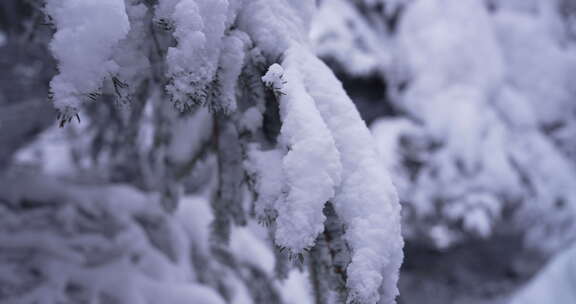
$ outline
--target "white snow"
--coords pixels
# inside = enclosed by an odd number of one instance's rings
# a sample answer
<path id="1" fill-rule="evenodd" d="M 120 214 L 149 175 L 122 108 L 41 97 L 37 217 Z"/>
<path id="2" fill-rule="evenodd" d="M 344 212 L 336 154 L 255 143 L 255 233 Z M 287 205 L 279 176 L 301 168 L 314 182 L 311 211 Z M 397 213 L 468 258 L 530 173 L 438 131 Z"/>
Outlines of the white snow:
<path id="1" fill-rule="evenodd" d="M 202 90 L 212 81 L 217 71 L 227 16 L 228 2 L 224 0 L 182 0 L 178 1 L 168 1 L 161 3 L 158 18 L 165 18 L 173 22 L 175 26 L 174 36 L 177 41 L 177 46 L 170 48 L 167 57 L 168 75 L 172 80 L 167 89 L 178 106 L 190 105 L 190 96 L 200 99 L 204 98 Z"/>
<path id="2" fill-rule="evenodd" d="M 307 228 L 299 236 L 312 236 L 321 231 L 322 226 L 310 226 L 306 218 L 325 219 L 321 212 L 324 202 L 329 200 L 334 203 L 337 214 L 347 227 L 346 239 L 352 249 L 352 261 L 347 270 L 350 300 L 366 303 L 393 303 L 398 293 L 396 286 L 402 255 L 403 243 L 400 230 L 400 208 L 395 190 L 381 162 L 369 132 L 354 106 L 331 71 L 318 59 L 314 56 L 306 41 L 284 31 L 303 24 L 293 21 L 272 21 L 265 17 L 253 19 L 258 21 L 244 25 L 248 33 L 253 35 L 257 44 L 263 45 L 263 50 L 272 54 L 283 53 L 281 68 L 274 64 L 263 79 L 276 93 L 279 98 L 283 123 L 281 134 L 281 142 L 290 149 L 284 159 L 284 174 L 290 187 L 288 191 L 296 185 L 303 195 L 316 201 L 313 205 L 307 203 L 306 209 L 292 201 L 289 192 L 286 206 L 281 203 L 277 205 L 278 214 L 276 240 L 281 246 L 284 240 L 301 243 L 302 239 L 294 240 L 295 235 L 283 237 L 282 232 L 287 223 L 281 216 L 288 213 L 286 208 L 302 209 L 307 218 L 293 217 L 289 224 Z M 277 4 L 264 5 L 259 1 L 255 1 L 250 13 L 255 15 L 273 10 Z M 290 7 L 286 9 L 285 17 L 291 13 Z M 331 194 L 330 187 L 336 187 L 336 192 Z M 308 143 L 305 147 L 299 146 L 299 142 Z M 306 183 L 298 184 L 305 177 Z M 278 28 L 279 24 L 284 24 L 284 28 Z"/>
<path id="3" fill-rule="evenodd" d="M 230 134 L 236 138 L 236 131 L 259 131 L 264 120 L 262 102 L 237 115 L 238 80 L 246 63 L 246 55 L 262 51 L 263 61 L 271 65 L 262 80 L 278 102 L 281 126 L 277 142 L 246 145 L 241 137 L 238 141 L 237 153 L 230 149 L 239 162 L 241 153 L 245 152 L 244 166 L 256 191 L 255 213 L 261 219 L 272 221 L 275 245 L 289 249 L 290 254 L 299 254 L 312 247 L 324 227 L 326 202 L 331 202 L 346 229 L 345 238 L 353 256 L 347 270 L 349 300 L 363 304 L 394 303 L 403 244 L 400 228 L 400 208 L 397 195 L 365 124 L 339 82 L 328 68 L 313 54 L 308 37 L 315 11 L 316 1 L 305 0 L 293 1 L 163 0 L 148 13 L 146 6 L 120 0 L 87 1 L 49 0 L 47 10 L 55 20 L 57 31 L 51 46 L 59 63 L 60 73 L 52 82 L 56 105 L 61 110 L 77 111 L 83 100 L 80 95 L 99 92 L 104 77 L 119 77 L 121 81 L 141 82 L 149 65 L 144 45 L 139 42 L 147 32 L 145 18 L 153 14 L 155 24 L 165 26 L 165 35 L 174 38 L 166 56 L 166 92 L 178 108 L 189 110 L 193 103 L 217 102 L 212 109 L 221 110 L 240 126 Z M 164 296 L 166 303 L 180 303 L 186 300 L 196 303 L 218 303 L 222 300 L 211 287 L 197 283 L 203 274 L 200 266 L 231 276 L 215 283 L 232 285 L 243 283 L 243 268 L 223 267 L 220 262 L 209 258 L 213 246 L 207 224 L 221 219 L 213 216 L 204 198 L 184 199 L 173 215 L 163 213 L 158 194 L 145 195 L 127 186 L 71 187 L 56 186 L 46 191 L 73 201 L 71 215 L 79 208 L 94 209 L 111 216 L 122 228 L 111 245 L 119 258 L 97 270 L 93 278 L 72 262 L 49 264 L 68 269 L 56 280 L 62 284 L 73 278 L 85 283 L 94 295 L 104 293 L 127 303 L 157 303 Z M 172 138 L 167 144 L 142 140 L 148 147 L 160 149 L 158 167 L 187 163 L 213 136 L 213 116 L 205 109 L 192 109 L 192 115 L 157 127 L 155 136 L 165 131 Z M 238 265 L 255 267 L 272 276 L 275 260 L 267 245 L 248 229 L 233 228 L 229 251 Z M 161 92 L 155 91 L 147 102 L 164 102 Z M 234 301 L 245 301 L 246 286 L 237 288 L 239 294 Z M 113 267 L 122 270 L 125 275 L 109 280 Z M 188 259 L 191 251 L 206 265 L 196 265 Z M 242 194 L 242 171 L 235 171 L 239 175 L 234 182 Z M 164 111 L 162 106 L 146 106 L 145 117 L 152 111 Z M 176 114 L 159 113 L 158 117 L 169 120 L 178 118 Z M 288 289 L 298 290 L 297 283 L 290 281 L 286 283 Z M 300 292 L 293 300 L 307 297 L 308 292 Z M 128 284 L 122 291 L 117 288 L 121 280 Z M 145 129 L 140 136 L 151 136 L 151 130 Z M 101 241 L 82 240 L 90 245 Z"/>
<path id="4" fill-rule="evenodd" d="M 371 135 L 352 102 L 344 91 L 340 83 L 326 65 L 319 60 L 308 50 L 301 48 L 293 48 L 287 54 L 287 59 L 294 60 L 303 72 L 305 84 L 321 115 L 331 132 L 338 150 L 340 162 L 342 166 L 342 181 L 333 200 L 336 212 L 347 227 L 345 237 L 352 250 L 352 261 L 347 270 L 348 279 L 347 284 L 351 294 L 350 298 L 363 303 L 394 303 L 398 292 L 396 285 L 400 266 L 403 258 L 402 250 L 403 244 L 400 228 L 400 207 L 396 192 L 378 154 Z"/>
<path id="5" fill-rule="evenodd" d="M 340 181 L 341 170 L 338 153 L 329 130 L 325 124 L 315 106 L 314 101 L 307 92 L 302 80 L 303 76 L 298 69 L 297 62 L 292 62 L 292 57 L 287 56 L 283 64 L 285 68 L 281 68 L 277 65 L 273 65 L 268 73 L 264 76 L 263 80 L 274 84 L 278 92 L 281 119 L 283 123 L 279 140 L 285 153 L 282 162 L 283 173 L 286 183 L 285 189 L 286 193 L 276 205 L 278 216 L 276 220 L 276 241 L 279 246 L 286 247 L 296 253 L 313 245 L 318 234 L 323 231 L 325 217 L 323 213 L 324 204 L 334 196 L 336 188 Z"/>
<path id="6" fill-rule="evenodd" d="M 102 86 L 102 80 L 117 71 L 118 65 L 111 58 L 115 47 L 128 33 L 130 26 L 123 0 L 104 0 L 100 1 L 80 0 L 49 0 L 46 4 L 46 11 L 53 19 L 57 27 L 57 30 L 50 45 L 50 49 L 57 60 L 59 73 L 51 82 L 51 90 L 54 95 L 54 103 L 56 108 L 71 115 L 78 111 L 82 103 L 88 99 L 87 94 L 99 92 Z"/>

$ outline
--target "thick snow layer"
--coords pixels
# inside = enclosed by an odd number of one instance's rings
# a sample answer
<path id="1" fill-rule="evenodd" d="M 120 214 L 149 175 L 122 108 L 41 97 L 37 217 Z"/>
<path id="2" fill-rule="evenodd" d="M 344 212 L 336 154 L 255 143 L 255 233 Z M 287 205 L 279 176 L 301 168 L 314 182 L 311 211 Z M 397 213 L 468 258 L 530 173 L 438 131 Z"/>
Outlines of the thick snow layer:
<path id="1" fill-rule="evenodd" d="M 217 71 L 228 10 L 228 2 L 224 0 L 181 0 L 176 3 L 172 1 L 161 2 L 158 18 L 166 18 L 161 13 L 166 14 L 168 19 L 174 22 L 175 30 L 173 34 L 177 41 L 177 46 L 170 48 L 167 56 L 168 74 L 172 81 L 167 88 L 173 99 L 181 106 L 189 105 L 191 96 L 193 100 L 200 100 L 206 97 L 204 90 L 213 79 Z"/>
<path id="2" fill-rule="evenodd" d="M 100 1 L 80 0 L 49 0 L 46 4 L 46 12 L 54 20 L 57 30 L 50 45 L 50 49 L 58 61 L 59 74 L 51 81 L 51 88 L 56 108 L 63 112 L 71 111 L 72 116 L 84 101 L 89 100 L 88 94 L 99 93 L 104 78 L 109 76 L 117 71 L 118 66 L 111 58 L 115 47 L 128 33 L 130 26 L 123 0 L 104 0 Z"/>
<path id="3" fill-rule="evenodd" d="M 336 211 L 347 227 L 346 239 L 352 249 L 352 262 L 347 269 L 350 299 L 364 303 L 393 303 L 397 294 L 396 283 L 402 258 L 402 240 L 400 232 L 400 210 L 395 191 L 383 168 L 367 128 L 338 81 L 324 64 L 312 54 L 305 40 L 292 33 L 285 33 L 289 29 L 303 28 L 296 18 L 274 21 L 267 18 L 254 18 L 252 22 L 242 19 L 241 28 L 253 35 L 256 44 L 261 46 L 265 52 L 273 54 L 284 54 L 280 65 L 272 65 L 263 80 L 279 99 L 283 123 L 280 140 L 288 152 L 284 158 L 283 175 L 286 179 L 288 195 L 286 201 L 281 201 L 275 206 L 278 213 L 276 239 L 280 246 L 288 241 L 298 243 L 297 249 L 309 246 L 323 226 L 317 224 L 319 219 L 323 222 L 322 208 L 328 199 L 335 204 Z M 250 11 L 251 15 L 269 14 L 283 4 L 272 4 L 255 1 Z M 298 236 L 282 233 L 292 226 L 304 228 Z M 300 217 L 290 216 L 290 222 L 282 216 L 295 212 L 305 215 Z M 293 200 L 305 194 L 309 202 Z M 286 6 L 284 16 L 289 16 L 292 10 Z M 302 236 L 310 237 L 303 243 Z M 296 196 L 289 193 L 303 193 Z"/>
<path id="4" fill-rule="evenodd" d="M 313 245 L 319 233 L 323 231 L 325 217 L 323 213 L 324 204 L 335 196 L 335 190 L 340 181 L 341 169 L 339 159 L 339 155 L 329 130 L 319 113 L 312 98 L 308 93 L 303 82 L 303 77 L 293 57 L 287 56 L 283 64 L 286 69 L 274 64 L 262 79 L 276 90 L 279 98 L 281 118 L 283 122 L 279 141 L 286 153 L 282 161 L 283 174 L 286 181 L 285 195 L 276 205 L 278 216 L 276 220 L 276 241 L 279 246 L 290 248 L 295 254 Z"/>
<path id="5" fill-rule="evenodd" d="M 306 17 L 293 16 L 294 8 L 284 2 L 254 1 L 248 7 L 251 19 L 241 13 L 240 28 L 253 36 L 253 40 L 268 54 L 283 56 L 280 65 L 273 64 L 263 79 L 279 100 L 282 124 L 280 142 L 287 151 L 283 159 L 283 175 L 286 180 L 286 199 L 281 199 L 275 207 L 278 212 L 276 240 L 279 245 L 297 244 L 289 248 L 298 250 L 312 244 L 316 235 L 322 230 L 324 218 L 322 211 L 325 202 L 329 200 L 334 203 L 336 211 L 346 226 L 346 239 L 352 251 L 352 261 L 347 270 L 350 299 L 362 303 L 393 303 L 397 293 L 396 284 L 402 257 L 403 242 L 400 231 L 400 209 L 396 193 L 372 143 L 372 137 L 354 106 L 331 71 L 312 53 L 305 39 L 298 35 L 306 28 Z M 284 233 L 284 231 L 301 232 L 297 235 Z M 285 10 L 279 14 L 278 9 Z"/>
<path id="6" fill-rule="evenodd" d="M 261 219 L 273 221 L 275 245 L 286 248 L 292 254 L 300 254 L 314 246 L 325 225 L 325 204 L 331 202 L 345 227 L 345 240 L 351 252 L 351 261 L 346 270 L 348 300 L 364 304 L 393 303 L 398 293 L 396 288 L 403 247 L 400 229 L 400 209 L 396 192 L 384 168 L 367 128 L 339 81 L 311 50 L 308 37 L 316 2 L 309 0 L 290 1 L 178 0 L 161 1 L 155 6 L 143 6 L 128 1 L 128 11 L 121 0 L 108 0 L 95 3 L 51 0 L 48 10 L 55 19 L 58 31 L 53 42 L 53 49 L 63 69 L 53 82 L 58 84 L 67 67 L 62 44 L 67 43 L 75 47 L 92 34 L 82 32 L 82 39 L 62 39 L 68 31 L 92 29 L 98 33 L 98 46 L 87 55 L 90 68 L 95 70 L 91 85 L 76 91 L 85 94 L 97 91 L 103 77 L 112 76 L 117 85 L 116 76 L 136 81 L 143 72 L 136 68 L 149 63 L 141 58 L 147 48 L 137 41 L 149 30 L 155 37 L 155 51 L 166 52 L 165 65 L 153 63 L 154 77 L 161 78 L 157 70 L 165 74 L 166 91 L 176 106 L 194 113 L 176 122 L 155 122 L 155 141 L 148 143 L 153 151 L 145 159 L 157 157 L 158 171 L 168 177 L 161 186 L 183 189 L 171 179 L 172 167 L 186 163 L 217 135 L 218 181 L 217 197 L 227 192 L 228 207 L 242 208 L 243 173 L 239 165 L 244 156 L 244 167 L 256 192 L 255 212 Z M 192 215 L 192 207 L 175 207 L 175 214 L 163 214 L 156 197 L 153 211 L 139 205 L 124 207 L 116 215 L 129 231 L 122 239 L 130 252 L 154 252 L 123 260 L 126 268 L 137 267 L 145 275 L 165 282 L 168 278 L 175 288 L 181 284 L 196 288 L 196 281 L 212 283 L 211 287 L 246 283 L 240 290 L 254 289 L 245 268 L 271 275 L 274 262 L 265 245 L 245 245 L 258 242 L 247 230 L 231 230 L 230 249 L 207 237 L 203 225 L 208 218 L 213 219 L 212 228 L 219 229 L 220 220 L 234 212 L 216 205 L 212 218 L 204 210 Z M 243 92 L 239 80 L 251 63 L 258 74 L 269 65 L 260 85 L 262 94 L 272 98 L 267 104 L 278 104 L 280 123 L 278 138 L 250 146 L 244 137 L 257 137 L 263 134 L 248 134 L 244 131 L 262 132 L 263 114 L 269 114 L 260 100 L 246 106 L 238 96 Z M 102 201 L 106 210 L 113 209 L 112 203 L 120 199 L 104 190 L 98 195 L 90 189 L 82 189 Z M 126 289 L 128 302 L 140 303 L 149 294 L 141 294 L 131 287 Z M 209 252 L 216 250 L 224 256 L 233 255 L 231 265 L 208 259 Z M 190 218 L 201 216 L 196 225 L 203 226 L 193 233 L 194 227 L 181 223 L 182 211 Z M 191 249 L 205 260 L 198 265 L 182 260 Z M 225 272 L 237 271 L 230 280 L 211 277 L 216 268 Z M 192 103 L 208 105 L 219 112 L 213 116 L 206 111 L 192 108 Z M 153 16 L 155 29 L 147 29 L 143 19 Z M 211 245 L 210 250 L 189 240 L 191 236 Z M 176 114 L 157 114 L 159 120 L 177 119 Z M 146 102 L 161 102 L 164 98 L 159 93 Z M 188 291 L 178 289 L 171 293 L 178 298 Z M 257 51 L 262 53 L 262 61 L 252 62 Z M 56 100 L 61 100 L 62 86 L 52 86 L 58 89 Z M 66 106 L 77 109 L 79 103 L 65 102 Z M 162 104 L 145 109 L 163 111 Z M 80 6 L 81 14 L 67 16 Z M 94 15 L 86 15 L 88 7 L 97 11 Z M 67 68 L 80 76 L 76 65 Z M 149 283 L 135 279 L 136 286 Z M 178 221 L 166 220 L 173 215 Z"/>
<path id="7" fill-rule="evenodd" d="M 362 303 L 393 303 L 398 293 L 396 286 L 399 270 L 403 257 L 402 251 L 403 243 L 400 228 L 400 207 L 395 189 L 384 167 L 368 130 L 354 106 L 339 82 L 328 67 L 306 49 L 295 47 L 288 51 L 286 58 L 291 60 L 302 69 L 305 84 L 321 115 L 331 132 L 338 150 L 342 169 L 342 181 L 332 202 L 338 215 L 347 227 L 345 237 L 352 250 L 352 261 L 347 270 L 348 278 L 347 285 L 350 289 L 351 298 Z"/>
<path id="8" fill-rule="evenodd" d="M 304 228 L 299 235 L 288 235 L 290 241 L 302 242 L 302 235 L 314 236 L 323 229 L 323 225 L 309 226 L 309 222 L 318 223 L 318 217 L 324 222 L 324 216 L 321 212 L 325 202 L 329 200 L 334 204 L 336 212 L 346 226 L 346 239 L 352 251 L 352 260 L 347 269 L 348 279 L 347 284 L 350 289 L 350 299 L 362 303 L 393 303 L 398 293 L 396 283 L 401 262 L 403 242 L 400 231 L 400 209 L 395 190 L 384 168 L 367 128 L 339 82 L 328 68 L 305 47 L 295 44 L 286 51 L 281 65 L 272 65 L 263 80 L 276 94 L 279 99 L 283 124 L 280 141 L 288 148 L 281 174 L 288 180 L 288 194 L 295 185 L 301 193 L 309 193 L 307 198 L 317 199 L 313 205 L 309 202 L 301 205 L 296 201 L 291 201 L 289 193 L 286 201 L 280 200 L 275 206 L 278 214 L 276 238 L 278 243 L 282 246 L 282 232 L 289 227 L 282 216 L 297 211 L 307 217 L 291 216 L 289 224 Z M 279 173 L 268 188 L 274 201 L 282 178 Z M 306 184 L 290 182 L 291 178 L 306 176 Z M 312 140 L 305 151 L 297 149 L 299 143 Z M 321 142 L 317 134 L 323 133 Z M 297 158 L 301 160 L 296 162 L 291 159 Z M 287 166 L 287 159 L 292 164 Z"/>

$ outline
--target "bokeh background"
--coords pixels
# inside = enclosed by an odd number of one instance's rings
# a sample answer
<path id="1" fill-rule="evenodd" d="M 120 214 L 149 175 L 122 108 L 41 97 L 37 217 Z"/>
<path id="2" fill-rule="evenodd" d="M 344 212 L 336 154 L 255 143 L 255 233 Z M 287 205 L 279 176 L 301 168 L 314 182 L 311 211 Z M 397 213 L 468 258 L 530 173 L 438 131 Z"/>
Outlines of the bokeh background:
<path id="1" fill-rule="evenodd" d="M 574 236 L 574 204 L 576 197 L 575 144 L 576 104 L 574 30 L 576 1 L 532 0 L 470 1 L 466 0 L 332 1 L 321 1 L 320 14 L 312 36 L 318 53 L 336 72 L 371 128 L 399 190 L 403 204 L 406 259 L 401 277 L 402 303 L 504 303 L 554 255 L 570 247 Z M 573 298 L 555 298 L 549 294 L 540 298 L 531 294 L 516 303 L 573 303 Z"/>

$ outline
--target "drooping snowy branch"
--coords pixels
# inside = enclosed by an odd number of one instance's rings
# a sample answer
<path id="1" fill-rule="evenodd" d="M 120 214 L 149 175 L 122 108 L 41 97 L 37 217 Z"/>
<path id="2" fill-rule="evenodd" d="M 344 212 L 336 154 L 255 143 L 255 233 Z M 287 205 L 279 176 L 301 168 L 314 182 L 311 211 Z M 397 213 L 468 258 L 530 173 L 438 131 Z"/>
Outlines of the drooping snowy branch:
<path id="1" fill-rule="evenodd" d="M 347 267 L 348 279 L 347 285 L 350 289 L 350 299 L 362 303 L 375 303 L 380 300 L 380 288 L 384 291 L 382 301 L 386 303 L 392 303 L 398 293 L 396 286 L 397 277 L 402 258 L 402 248 L 403 244 L 400 232 L 400 209 L 394 188 L 382 167 L 376 151 L 371 142 L 371 136 L 352 103 L 331 71 L 313 55 L 304 42 L 285 35 L 284 42 L 291 46 L 283 51 L 282 67 L 273 65 L 264 79 L 280 98 L 280 107 L 287 107 L 291 97 L 296 96 L 302 100 L 313 100 L 312 108 L 320 113 L 320 121 L 326 126 L 338 152 L 338 165 L 342 171 L 335 195 L 329 199 L 334 201 L 336 212 L 347 227 L 346 238 L 352 249 L 352 263 Z M 291 126 L 290 117 L 284 114 L 283 119 L 283 134 L 289 134 Z M 263 23 L 260 28 L 274 29 L 274 25 Z M 282 37 L 282 31 L 278 30 L 275 37 Z M 282 227 L 282 221 L 277 221 L 277 229 Z M 293 72 L 300 77 L 293 77 Z M 296 22 L 290 26 L 297 26 Z"/>
<path id="2" fill-rule="evenodd" d="M 347 227 L 345 236 L 352 250 L 352 260 L 347 270 L 351 298 L 362 303 L 376 303 L 380 298 L 383 303 L 393 303 L 398 293 L 396 286 L 400 266 L 403 258 L 402 251 L 403 244 L 400 228 L 400 207 L 394 187 L 386 172 L 381 166 L 381 160 L 372 142 L 372 137 L 351 101 L 347 96 L 339 82 L 328 68 L 318 59 L 304 49 L 291 49 L 287 56 L 292 56 L 304 72 L 305 83 L 333 137 L 340 155 L 342 167 L 342 182 L 333 201 L 335 210 Z M 379 288 L 383 288 L 381 299 Z"/>
<path id="3" fill-rule="evenodd" d="M 340 182 L 341 169 L 338 152 L 334 144 L 333 138 L 315 106 L 314 101 L 307 92 L 302 81 L 302 76 L 295 66 L 287 65 L 288 69 L 284 70 L 278 65 L 273 65 L 263 79 L 268 84 L 278 91 L 281 117 L 283 122 L 280 137 L 280 142 L 283 148 L 287 152 L 283 159 L 282 167 L 286 182 L 285 190 L 286 194 L 276 206 L 278 214 L 276 233 L 276 242 L 281 246 L 286 247 L 296 253 L 300 253 L 304 249 L 313 245 L 316 238 L 323 230 L 325 217 L 322 212 L 325 203 L 335 195 L 335 189 Z"/>
<path id="4" fill-rule="evenodd" d="M 350 259 L 322 260 L 323 266 L 338 268 L 346 290 L 342 295 L 348 295 L 348 301 L 365 304 L 393 303 L 397 294 L 396 285 L 402 254 L 398 199 L 385 170 L 379 164 L 379 159 L 367 128 L 337 79 L 313 53 L 307 41 L 316 1 L 304 0 L 299 1 L 181 0 L 160 1 L 157 5 L 130 3 L 127 14 L 123 1 L 106 0 L 95 6 L 104 11 L 120 10 L 113 23 L 122 25 L 114 35 L 103 26 L 104 42 L 91 60 L 98 68 L 99 82 L 110 73 L 116 87 L 128 88 L 116 74 L 136 83 L 130 89 L 143 88 L 142 98 L 147 102 L 146 114 L 154 118 L 149 153 L 142 157 L 155 184 L 153 189 L 162 193 L 161 200 L 171 213 L 178 214 L 179 195 L 185 191 L 183 180 L 203 155 L 216 156 L 211 164 L 218 178 L 205 182 L 213 199 L 215 232 L 224 240 L 235 235 L 232 223 L 245 224 L 245 184 L 249 184 L 255 195 L 254 210 L 258 218 L 271 224 L 275 244 L 299 256 L 316 245 L 317 252 L 328 252 L 320 246 L 336 246 L 350 248 Z M 338 230 L 338 245 L 320 241 L 325 235 L 326 208 L 329 201 L 334 210 L 330 223 L 342 223 L 343 227 L 330 227 L 328 234 Z M 66 22 L 77 20 L 68 16 L 56 16 L 57 34 L 67 31 Z M 210 248 L 216 256 L 231 256 L 225 241 Z M 167 113 L 164 103 L 171 101 L 183 114 Z M 152 36 L 153 44 L 138 44 L 138 39 L 148 34 Z M 155 61 L 148 63 L 139 56 L 153 52 Z M 148 76 L 139 69 L 140 65 L 154 70 Z M 144 22 L 153 18 L 155 27 L 145 27 Z M 50 12 L 61 6 L 54 0 Z M 95 28 L 99 23 L 90 19 L 90 26 Z M 196 107 L 207 106 L 212 113 Z M 139 218 L 144 224 L 153 219 Z M 77 110 L 81 103 L 70 104 Z M 116 91 L 117 95 L 125 96 L 124 91 Z M 218 281 L 207 276 L 206 282 Z M 74 45 L 82 41 L 67 41 Z M 68 63 L 62 60 L 61 64 L 64 68 Z M 243 183 L 246 174 L 249 182 Z"/>

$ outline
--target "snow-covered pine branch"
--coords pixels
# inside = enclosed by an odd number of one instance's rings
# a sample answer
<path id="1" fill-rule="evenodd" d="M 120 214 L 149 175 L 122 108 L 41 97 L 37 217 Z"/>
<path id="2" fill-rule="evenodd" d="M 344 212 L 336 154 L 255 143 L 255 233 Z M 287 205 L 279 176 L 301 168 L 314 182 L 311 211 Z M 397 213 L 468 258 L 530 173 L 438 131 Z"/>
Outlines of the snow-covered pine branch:
<path id="1" fill-rule="evenodd" d="M 178 214 L 180 195 L 187 190 L 187 177 L 199 171 L 203 164 L 209 168 L 202 191 L 213 200 L 215 244 L 211 247 L 216 255 L 230 256 L 227 248 L 235 236 L 231 224 L 246 225 L 245 215 L 250 213 L 245 193 L 248 188 L 254 192 L 254 216 L 270 224 L 275 244 L 295 256 L 305 256 L 308 250 L 323 251 L 318 246 L 331 246 L 324 236 L 327 202 L 333 206 L 331 223 L 343 223 L 339 247 L 349 248 L 349 259 L 320 262 L 329 267 L 345 268 L 345 290 L 337 290 L 353 303 L 394 303 L 398 292 L 396 287 L 403 245 L 400 229 L 400 208 L 395 190 L 381 162 L 368 130 L 350 99 L 330 70 L 313 53 L 307 37 L 316 1 L 174 0 L 160 1 L 155 5 L 139 0 L 73 1 L 47 0 L 46 12 L 53 19 L 56 29 L 51 47 L 58 61 L 59 73 L 52 82 L 54 104 L 67 118 L 81 111 L 87 111 L 90 125 L 97 125 L 98 112 L 85 106 L 85 96 L 105 101 L 111 98 L 130 99 L 132 104 L 143 103 L 141 107 L 119 109 L 118 133 L 103 135 L 113 138 L 121 134 L 138 138 L 130 149 L 139 161 L 137 171 L 146 175 L 141 186 L 161 194 L 160 200 L 169 214 Z M 319 255 L 306 262 L 310 269 L 316 268 Z M 121 128 L 125 124 L 130 124 L 131 134 Z M 335 292 L 317 289 L 317 293 Z"/>
<path id="2" fill-rule="evenodd" d="M 56 29 L 50 48 L 54 56 L 58 61 L 59 74 L 51 81 L 51 91 L 55 106 L 60 112 L 63 121 L 68 120 L 77 114 L 82 104 L 87 101 L 96 99 L 101 93 L 104 79 L 116 73 L 119 67 L 112 57 L 114 49 L 118 44 L 128 33 L 130 25 L 125 6 L 123 1 L 113 0 L 94 1 L 54 0 L 47 0 L 45 10 L 53 21 Z"/>

